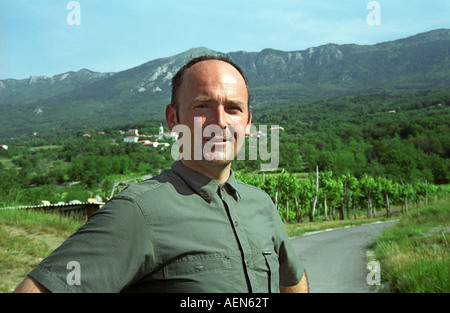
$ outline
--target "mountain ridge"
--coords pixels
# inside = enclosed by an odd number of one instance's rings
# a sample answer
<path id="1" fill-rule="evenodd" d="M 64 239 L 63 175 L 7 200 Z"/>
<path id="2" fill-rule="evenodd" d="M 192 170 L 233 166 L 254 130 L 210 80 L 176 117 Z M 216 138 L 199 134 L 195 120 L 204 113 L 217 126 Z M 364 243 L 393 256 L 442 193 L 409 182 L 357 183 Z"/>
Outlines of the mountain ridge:
<path id="1" fill-rule="evenodd" d="M 47 129 L 50 122 L 54 128 L 63 127 L 72 130 L 96 126 L 100 128 L 115 119 L 127 122 L 149 119 L 161 119 L 164 106 L 170 101 L 171 79 L 178 69 L 193 57 L 208 54 L 226 55 L 241 67 L 249 79 L 253 108 L 286 100 L 308 101 L 331 97 L 389 90 L 440 88 L 450 85 L 450 29 L 440 29 L 374 45 L 338 44 L 331 43 L 296 51 L 284 51 L 268 48 L 255 52 L 238 51 L 225 53 L 212 50 L 205 47 L 196 47 L 176 55 L 152 60 L 121 72 L 99 73 L 85 69 L 55 75 L 51 77 L 35 76 L 20 80 L 9 79 L 0 81 L 0 121 L 11 128 L 0 132 L 0 138 L 13 135 L 31 133 L 42 127 Z"/>

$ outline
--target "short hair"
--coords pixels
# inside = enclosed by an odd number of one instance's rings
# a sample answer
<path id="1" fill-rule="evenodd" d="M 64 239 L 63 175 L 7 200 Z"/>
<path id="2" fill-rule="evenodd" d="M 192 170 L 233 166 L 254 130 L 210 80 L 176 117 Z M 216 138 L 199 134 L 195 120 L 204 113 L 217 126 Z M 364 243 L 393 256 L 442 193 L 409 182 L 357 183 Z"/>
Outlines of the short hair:
<path id="1" fill-rule="evenodd" d="M 213 60 L 217 60 L 225 62 L 231 65 L 240 73 L 244 80 L 246 85 L 248 97 L 247 101 L 248 109 L 250 109 L 250 96 L 248 80 L 240 67 L 232 61 L 227 56 L 221 55 L 204 55 L 192 59 L 186 63 L 183 67 L 181 67 L 172 79 L 172 85 L 171 104 L 174 108 L 177 115 L 177 121 L 178 119 L 179 101 L 178 97 L 178 93 L 182 83 L 183 78 L 187 71 L 194 65 L 200 62 L 204 61 Z"/>

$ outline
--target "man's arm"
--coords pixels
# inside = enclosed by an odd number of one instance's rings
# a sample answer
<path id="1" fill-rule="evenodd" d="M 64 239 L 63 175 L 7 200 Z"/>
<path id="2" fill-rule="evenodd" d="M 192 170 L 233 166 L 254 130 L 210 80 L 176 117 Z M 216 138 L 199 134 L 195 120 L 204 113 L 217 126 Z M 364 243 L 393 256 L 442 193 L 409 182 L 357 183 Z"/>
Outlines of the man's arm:
<path id="1" fill-rule="evenodd" d="M 50 293 L 50 291 L 43 286 L 38 282 L 36 280 L 29 276 L 27 276 L 22 282 L 14 291 L 14 293 Z"/>
<path id="2" fill-rule="evenodd" d="M 284 286 L 280 284 L 280 292 L 283 293 L 308 293 L 309 291 L 308 281 L 307 277 L 306 272 L 304 272 L 302 278 L 298 284 L 293 286 Z"/>

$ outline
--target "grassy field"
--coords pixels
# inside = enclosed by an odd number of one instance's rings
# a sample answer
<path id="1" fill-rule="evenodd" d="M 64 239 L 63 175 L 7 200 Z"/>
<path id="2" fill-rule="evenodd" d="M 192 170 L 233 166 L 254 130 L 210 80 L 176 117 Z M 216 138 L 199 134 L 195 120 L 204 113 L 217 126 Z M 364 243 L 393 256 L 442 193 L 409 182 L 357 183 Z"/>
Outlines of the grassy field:
<path id="1" fill-rule="evenodd" d="M 384 232 L 377 240 L 374 248 L 377 260 L 381 263 L 383 281 L 389 280 L 390 292 L 439 292 L 446 293 L 450 292 L 449 281 L 449 271 L 450 265 L 448 243 L 448 233 L 450 229 L 450 201 L 439 201 L 417 209 L 412 209 L 408 216 L 402 216 L 397 213 L 393 218 L 401 220 L 398 224 Z M 61 217 L 58 215 L 22 210 L 0 210 L 0 292 L 10 292 L 22 281 L 26 274 L 84 223 Z M 365 224 L 387 219 L 380 214 L 376 219 L 361 218 L 348 220 L 325 221 L 285 224 L 286 229 L 290 237 L 296 237 L 308 232 Z"/>
<path id="2" fill-rule="evenodd" d="M 381 260 L 381 268 L 385 278 L 389 281 L 390 292 L 413 293 L 450 293 L 450 259 L 448 242 L 450 230 L 450 201 L 437 201 L 414 211 L 408 216 L 402 218 L 398 224 L 382 233 L 377 239 L 374 249 L 378 260 Z"/>
<path id="3" fill-rule="evenodd" d="M 46 213 L 41 213 L 29 210 L 0 210 L 0 292 L 4 293 L 11 292 L 40 261 L 49 254 L 82 225 L 82 222 L 60 217 L 59 215 Z"/>

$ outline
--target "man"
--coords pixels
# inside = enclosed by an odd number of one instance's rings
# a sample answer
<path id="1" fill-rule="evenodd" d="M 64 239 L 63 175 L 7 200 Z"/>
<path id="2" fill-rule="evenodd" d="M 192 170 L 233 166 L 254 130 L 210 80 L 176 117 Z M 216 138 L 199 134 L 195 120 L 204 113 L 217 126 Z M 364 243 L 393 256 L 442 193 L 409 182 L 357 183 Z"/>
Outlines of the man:
<path id="1" fill-rule="evenodd" d="M 229 60 L 219 57 L 202 57 L 190 61 L 174 77 L 172 83 L 172 102 L 166 109 L 166 122 L 172 130 L 182 129 L 185 145 L 181 147 L 181 159 L 175 162 L 170 169 L 147 181 L 131 186 L 112 199 L 82 227 L 34 269 L 15 291 L 19 292 L 273 292 L 307 292 L 307 280 L 303 267 L 288 238 L 278 213 L 268 195 L 256 188 L 236 180 L 231 169 L 231 161 L 241 147 L 243 136 L 248 133 L 251 121 L 247 80 L 239 68 Z M 76 273 L 71 272 L 73 262 L 79 265 Z M 70 275 L 79 275 L 76 280 Z M 213 131 L 206 131 L 210 125 Z"/>

